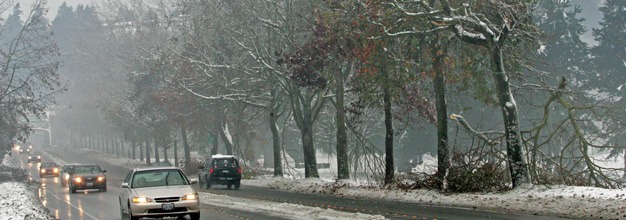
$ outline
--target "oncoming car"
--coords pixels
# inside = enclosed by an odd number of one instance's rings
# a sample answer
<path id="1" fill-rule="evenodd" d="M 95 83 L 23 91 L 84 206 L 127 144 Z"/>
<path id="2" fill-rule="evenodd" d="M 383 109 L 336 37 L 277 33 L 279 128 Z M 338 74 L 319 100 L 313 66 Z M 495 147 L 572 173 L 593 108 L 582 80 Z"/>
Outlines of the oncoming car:
<path id="1" fill-rule="evenodd" d="M 41 155 L 29 155 L 28 157 L 28 161 L 29 163 L 34 162 L 41 162 Z"/>
<path id="2" fill-rule="evenodd" d="M 55 163 L 51 162 L 41 163 L 39 170 L 40 170 L 40 178 L 46 175 L 51 175 L 57 177 L 59 176 L 59 171 L 60 173 L 59 166 Z"/>
<path id="3" fill-rule="evenodd" d="M 132 219 L 138 219 L 144 217 L 158 218 L 165 217 L 182 217 L 188 214 L 192 220 L 200 219 L 199 199 L 197 192 L 190 186 L 198 181 L 194 179 L 188 179 L 184 173 L 178 167 L 144 167 L 134 169 L 128 173 L 122 185 L 122 191 L 119 197 L 120 212 L 123 220 L 127 215 Z"/>
<path id="4" fill-rule="evenodd" d="M 107 170 L 103 170 L 97 165 L 75 165 L 69 173 L 68 187 L 71 193 L 76 193 L 77 190 L 92 189 L 99 189 L 100 191 L 107 192 L 106 177 L 104 174 Z"/>

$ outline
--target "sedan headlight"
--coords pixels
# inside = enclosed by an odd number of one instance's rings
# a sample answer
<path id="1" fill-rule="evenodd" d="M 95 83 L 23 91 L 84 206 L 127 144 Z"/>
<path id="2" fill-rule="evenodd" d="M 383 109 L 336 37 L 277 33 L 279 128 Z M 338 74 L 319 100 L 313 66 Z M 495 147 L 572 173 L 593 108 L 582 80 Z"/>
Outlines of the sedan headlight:
<path id="1" fill-rule="evenodd" d="M 105 180 L 105 177 L 103 176 L 98 176 L 97 179 L 97 181 L 101 182 Z"/>
<path id="2" fill-rule="evenodd" d="M 78 183 L 82 182 L 82 181 L 81 177 L 75 177 L 74 180 L 77 184 Z"/>
<path id="3" fill-rule="evenodd" d="M 196 193 L 191 193 L 193 194 L 188 194 L 182 197 L 182 200 L 197 200 L 198 198 L 198 194 Z"/>
<path id="4" fill-rule="evenodd" d="M 42 156 L 37 156 L 37 159 L 40 159 L 41 157 Z"/>
<path id="5" fill-rule="evenodd" d="M 45 173 L 47 171 L 45 169 L 41 169 L 40 171 L 41 173 Z"/>
<path id="6" fill-rule="evenodd" d="M 65 174 L 64 177 L 65 180 L 69 180 L 70 175 L 69 174 Z"/>
<path id="7" fill-rule="evenodd" d="M 29 161 L 31 159 L 33 158 L 30 156 L 28 156 Z"/>
<path id="8" fill-rule="evenodd" d="M 148 197 L 133 197 L 132 202 L 135 203 L 143 203 L 152 202 L 152 199 Z"/>
<path id="9" fill-rule="evenodd" d="M 59 172 L 58 168 L 54 168 L 53 171 L 53 173 L 58 173 Z"/>

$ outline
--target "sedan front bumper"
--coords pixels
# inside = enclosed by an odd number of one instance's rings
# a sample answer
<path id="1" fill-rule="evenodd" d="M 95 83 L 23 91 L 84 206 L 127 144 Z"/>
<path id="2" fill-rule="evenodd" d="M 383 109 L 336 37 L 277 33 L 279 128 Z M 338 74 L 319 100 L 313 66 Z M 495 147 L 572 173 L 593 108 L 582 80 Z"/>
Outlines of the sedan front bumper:
<path id="1" fill-rule="evenodd" d="M 162 200 L 165 198 L 156 198 L 153 202 L 139 203 L 130 203 L 132 214 L 134 217 L 169 216 L 176 216 L 196 213 L 200 213 L 198 200 L 182 200 L 170 202 Z"/>

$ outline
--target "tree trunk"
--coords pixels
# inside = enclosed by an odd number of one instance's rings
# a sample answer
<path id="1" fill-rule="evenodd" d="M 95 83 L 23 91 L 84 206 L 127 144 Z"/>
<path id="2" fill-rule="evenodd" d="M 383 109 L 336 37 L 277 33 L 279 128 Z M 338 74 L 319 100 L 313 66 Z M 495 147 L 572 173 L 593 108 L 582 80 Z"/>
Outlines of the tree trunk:
<path id="1" fill-rule="evenodd" d="M 140 161 L 144 161 L 144 146 L 143 148 L 142 144 L 140 140 L 138 144 L 139 149 L 140 153 L 139 151 Z"/>
<path id="2" fill-rule="evenodd" d="M 213 139 L 213 145 L 211 149 L 211 155 L 214 155 L 218 153 L 219 147 L 219 138 L 218 134 L 214 133 L 210 133 L 212 134 L 214 138 Z"/>
<path id="3" fill-rule="evenodd" d="M 168 157 L 168 153 L 167 153 L 169 146 L 168 147 L 168 142 L 165 140 L 163 140 L 163 158 L 165 162 L 169 162 Z"/>
<path id="4" fill-rule="evenodd" d="M 233 155 L 233 148 L 232 137 L 228 128 L 228 124 L 224 123 L 220 130 L 220 135 L 224 144 L 225 148 L 227 152 L 227 155 Z"/>
<path id="5" fill-rule="evenodd" d="M 145 152 L 146 164 L 150 164 L 151 163 L 150 154 L 150 144 L 148 140 L 146 140 L 145 143 Z"/>
<path id="6" fill-rule="evenodd" d="M 279 132 L 276 121 L 277 121 L 277 117 L 275 111 L 276 110 L 273 105 L 270 109 L 269 117 L 270 127 L 272 135 L 273 145 L 273 154 L 274 164 L 273 163 L 274 170 L 274 174 L 273 172 L 274 177 L 282 177 L 283 175 L 281 155 L 280 133 Z"/>
<path id="7" fill-rule="evenodd" d="M 131 139 L 131 157 L 134 161 L 136 158 L 136 143 L 135 141 Z"/>
<path id="8" fill-rule="evenodd" d="M 505 71 L 503 60 L 501 47 L 499 45 L 495 45 L 492 52 L 492 67 L 494 76 L 494 80 L 497 87 L 499 103 L 502 111 L 504 122 L 506 139 L 507 155 L 512 180 L 512 184 L 514 188 L 521 184 L 527 183 L 531 182 L 520 139 L 519 124 L 518 120 L 516 103 L 510 89 L 510 85 L 507 78 Z"/>
<path id="9" fill-rule="evenodd" d="M 174 164 L 177 168 L 178 166 L 178 148 L 177 144 L 178 140 L 177 139 L 177 135 L 174 135 L 173 143 L 174 157 Z"/>
<path id="10" fill-rule="evenodd" d="M 347 136 L 345 120 L 344 93 L 344 87 L 343 74 L 341 68 L 339 68 L 335 71 L 336 85 L 336 115 L 337 131 L 336 142 L 338 179 L 347 179 L 350 177 L 349 172 L 349 167 L 347 151 Z"/>
<path id="11" fill-rule="evenodd" d="M 447 106 L 445 97 L 446 93 L 444 71 L 444 64 L 445 52 L 442 50 L 440 42 L 437 42 L 433 48 L 433 58 L 434 56 L 433 68 L 435 72 L 434 86 L 436 102 L 437 120 L 437 150 L 438 166 L 437 177 L 441 184 L 440 186 L 442 190 L 447 190 L 447 176 L 450 165 L 449 149 L 447 144 L 448 142 L 448 126 L 447 121 L 448 119 Z"/>
<path id="12" fill-rule="evenodd" d="M 624 165 L 624 169 L 625 171 L 624 171 L 622 179 L 625 180 L 626 180 L 626 149 L 625 148 L 623 153 Z"/>
<path id="13" fill-rule="evenodd" d="M 393 128 L 391 108 L 391 94 L 389 88 L 389 83 L 387 79 L 388 77 L 385 72 L 383 72 L 385 79 L 386 79 L 383 86 L 383 90 L 384 114 L 385 128 L 386 132 L 385 139 L 385 176 L 384 181 L 385 185 L 393 183 L 394 177 L 395 168 L 394 168 L 393 145 L 394 133 Z"/>
<path id="14" fill-rule="evenodd" d="M 154 141 L 154 148 L 155 162 L 160 162 L 160 157 L 158 149 L 159 149 L 159 145 L 161 144 L 158 137 L 160 135 L 155 134 Z"/>
<path id="15" fill-rule="evenodd" d="M 182 124 L 184 125 L 181 125 L 181 134 L 183 143 L 184 155 L 185 163 L 184 165 L 187 170 L 189 170 L 191 163 L 190 148 L 186 129 L 186 125 Z"/>
<path id="16" fill-rule="evenodd" d="M 312 124 L 307 120 L 303 125 L 301 131 L 303 146 L 304 155 L 305 171 L 305 177 L 319 177 L 316 160 L 315 151 L 313 140 Z"/>

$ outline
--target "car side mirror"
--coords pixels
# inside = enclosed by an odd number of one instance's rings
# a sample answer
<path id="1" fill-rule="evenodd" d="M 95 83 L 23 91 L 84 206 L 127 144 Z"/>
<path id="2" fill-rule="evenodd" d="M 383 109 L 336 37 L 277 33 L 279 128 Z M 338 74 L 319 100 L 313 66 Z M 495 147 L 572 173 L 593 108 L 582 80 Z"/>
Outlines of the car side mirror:
<path id="1" fill-rule="evenodd" d="M 198 179 L 194 179 L 196 178 L 188 180 L 190 181 L 190 184 L 196 184 L 198 181 Z"/>
<path id="2" fill-rule="evenodd" d="M 124 188 L 130 188 L 129 185 L 129 183 L 125 182 L 126 183 L 122 183 L 121 187 Z"/>
<path id="3" fill-rule="evenodd" d="M 103 173 L 107 172 L 107 170 L 102 170 Z"/>

